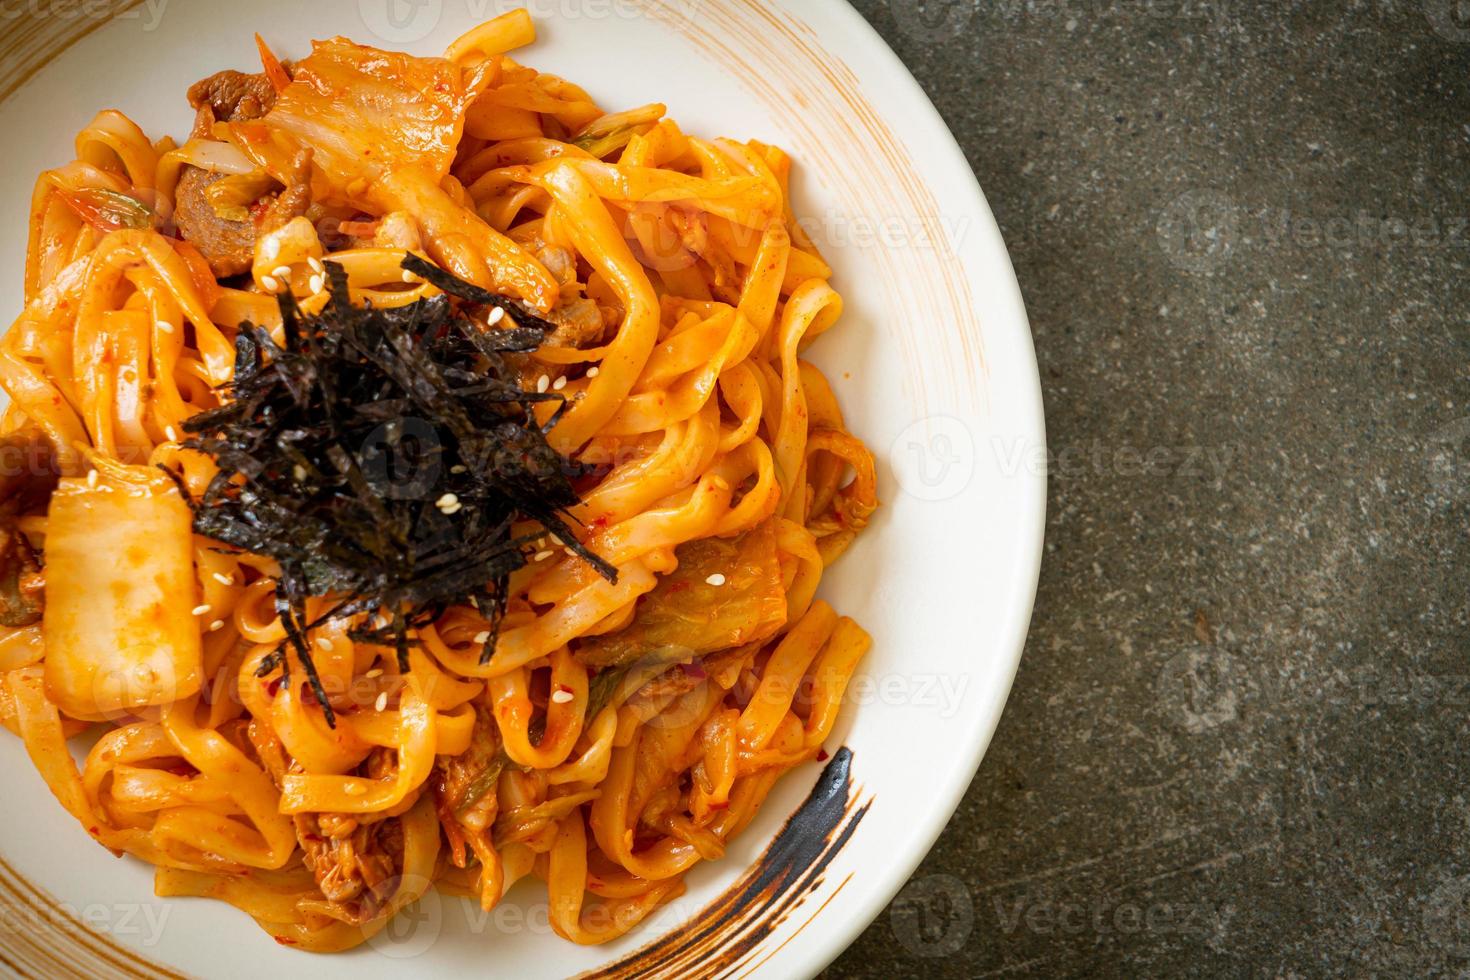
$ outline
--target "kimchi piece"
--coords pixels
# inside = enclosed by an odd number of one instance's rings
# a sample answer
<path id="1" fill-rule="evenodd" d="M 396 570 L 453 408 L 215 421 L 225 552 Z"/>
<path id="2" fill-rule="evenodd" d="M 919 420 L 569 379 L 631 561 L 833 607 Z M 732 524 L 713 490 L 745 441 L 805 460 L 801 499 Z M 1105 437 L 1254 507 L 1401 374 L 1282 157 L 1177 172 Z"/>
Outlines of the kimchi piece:
<path id="1" fill-rule="evenodd" d="M 128 479 L 63 479 L 50 500 L 45 549 L 47 584 L 43 621 L 46 693 L 73 718 L 96 719 L 151 706 L 168 704 L 196 693 L 201 684 L 201 644 L 197 613 L 190 607 L 195 591 L 192 514 L 173 482 L 142 467 L 115 468 Z"/>
<path id="2" fill-rule="evenodd" d="M 349 206 L 373 215 L 405 210 L 420 221 L 429 254 L 443 267 L 476 285 L 512 292 L 544 312 L 556 304 L 557 280 L 534 258 L 458 202 L 443 188 L 463 131 L 465 112 L 481 83 L 479 75 L 445 59 L 417 57 L 374 49 L 337 38 L 314 43 L 312 54 L 292 65 L 292 79 L 265 116 L 228 124 L 236 143 L 254 162 L 283 184 L 290 184 L 293 160 L 303 147 L 312 150 L 312 197 L 316 202 Z"/>
<path id="3" fill-rule="evenodd" d="M 704 538 L 677 547 L 678 568 L 660 579 L 658 586 L 640 601 L 633 621 L 619 632 L 583 639 L 576 656 L 587 665 L 600 668 L 625 666 L 640 661 L 681 661 L 769 638 L 787 621 L 787 605 L 773 521 L 768 520 L 746 532 L 730 538 Z"/>

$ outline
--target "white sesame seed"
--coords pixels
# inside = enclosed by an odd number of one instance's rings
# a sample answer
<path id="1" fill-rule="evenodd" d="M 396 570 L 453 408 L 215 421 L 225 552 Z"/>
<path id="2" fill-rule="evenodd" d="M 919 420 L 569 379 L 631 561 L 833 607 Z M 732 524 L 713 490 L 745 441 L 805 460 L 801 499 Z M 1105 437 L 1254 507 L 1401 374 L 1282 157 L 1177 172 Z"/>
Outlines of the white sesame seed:
<path id="1" fill-rule="evenodd" d="M 99 475 L 97 470 L 93 469 L 88 472 L 87 478 L 87 482 L 90 487 L 94 488 L 98 486 Z"/>
<path id="2" fill-rule="evenodd" d="M 722 586 L 726 583 L 726 576 L 720 573 L 716 573 L 707 577 L 706 582 L 709 585 L 717 587 Z"/>
<path id="3" fill-rule="evenodd" d="M 600 367 L 595 365 L 586 370 L 586 378 L 596 378 L 600 372 Z"/>
<path id="4" fill-rule="evenodd" d="M 308 258 L 308 264 L 313 272 L 324 275 L 325 271 L 323 264 L 319 259 L 313 256 Z"/>
<path id="5" fill-rule="evenodd" d="M 177 430 L 171 425 L 170 425 L 165 428 L 165 433 L 170 440 L 177 442 L 180 438 Z"/>
<path id="6" fill-rule="evenodd" d="M 380 668 L 372 668 L 366 672 L 364 676 L 370 678 L 380 676 L 385 672 Z"/>
<path id="7" fill-rule="evenodd" d="M 192 611 L 192 615 L 197 616 L 202 616 L 207 614 L 211 611 L 211 607 L 207 604 L 202 604 L 195 607 Z"/>
<path id="8" fill-rule="evenodd" d="M 289 278 L 292 270 L 289 265 L 281 265 L 272 270 L 272 275 L 280 279 L 284 280 Z"/>
<path id="9" fill-rule="evenodd" d="M 227 586 L 235 584 L 233 578 L 218 572 L 216 572 L 211 575 L 217 582 Z"/>
<path id="10" fill-rule="evenodd" d="M 388 699 L 388 691 L 381 691 L 377 698 L 374 706 L 376 711 L 380 712 L 386 709 Z"/>
<path id="11" fill-rule="evenodd" d="M 567 385 L 567 378 L 563 376 L 562 377 L 558 377 L 552 385 L 553 390 L 560 391 Z"/>
<path id="12" fill-rule="evenodd" d="M 467 472 L 468 468 L 461 464 L 456 464 L 450 468 L 450 474 L 462 474 Z"/>
<path id="13" fill-rule="evenodd" d="M 505 315 L 505 311 L 501 308 L 497 306 L 492 308 L 491 312 L 487 315 L 487 321 L 488 325 L 493 326 L 497 324 Z"/>
<path id="14" fill-rule="evenodd" d="M 208 627 L 211 632 L 217 631 L 221 629 L 225 626 L 225 620 L 215 620 Z"/>
<path id="15" fill-rule="evenodd" d="M 563 549 L 566 554 L 570 557 L 577 557 L 577 553 L 570 547 L 567 547 Z"/>
<path id="16" fill-rule="evenodd" d="M 564 689 L 559 689 L 551 694 L 551 701 L 558 703 L 566 703 L 574 700 L 574 696 L 572 692 Z"/>
<path id="17" fill-rule="evenodd" d="M 367 791 L 366 787 L 358 782 L 353 782 L 348 784 L 343 788 L 348 795 L 356 796 L 365 795 Z"/>
<path id="18" fill-rule="evenodd" d="M 486 630 L 487 631 L 482 631 L 476 634 L 474 638 L 474 642 L 482 645 L 488 642 L 490 635 L 490 631 Z"/>
<path id="19" fill-rule="evenodd" d="M 548 390 L 550 383 L 550 379 L 548 375 L 543 374 L 537 379 L 536 388 L 538 393 L 543 393 Z"/>
<path id="20" fill-rule="evenodd" d="M 307 476 L 307 471 L 302 465 L 298 464 L 293 467 L 293 477 L 299 482 L 304 481 Z"/>
<path id="21" fill-rule="evenodd" d="M 315 645 L 320 649 L 324 651 L 330 651 L 332 648 L 332 642 L 326 637 L 317 637 L 315 640 Z"/>
<path id="22" fill-rule="evenodd" d="M 412 272 L 405 269 L 402 274 L 402 280 L 406 283 L 414 283 L 418 281 L 418 277 Z"/>
<path id="23" fill-rule="evenodd" d="M 451 492 L 443 494 L 436 502 L 436 506 L 441 508 L 453 505 L 458 502 L 457 495 Z"/>
<path id="24" fill-rule="evenodd" d="M 560 546 L 564 544 L 563 540 L 559 536 L 553 533 L 549 535 L 550 541 L 554 544 Z"/>
<path id="25" fill-rule="evenodd" d="M 324 279 L 322 275 L 318 274 L 310 277 L 308 285 L 311 293 L 314 294 L 321 292 L 324 287 Z"/>
<path id="26" fill-rule="evenodd" d="M 274 261 L 279 255 L 282 247 L 280 239 L 272 237 L 267 239 L 262 248 L 262 258 L 266 261 Z"/>
<path id="27" fill-rule="evenodd" d="M 173 328 L 172 324 L 165 320 L 156 320 L 155 326 L 158 330 L 164 333 L 171 334 L 173 333 Z"/>
<path id="28" fill-rule="evenodd" d="M 456 503 L 455 504 L 441 508 L 441 512 L 447 516 L 451 516 L 462 509 L 462 504 Z"/>
<path id="29" fill-rule="evenodd" d="M 115 492 L 113 487 L 103 484 L 105 485 L 100 485 L 97 489 L 101 492 L 110 493 Z"/>
<path id="30" fill-rule="evenodd" d="M 273 277 L 269 275 L 263 275 L 261 278 L 261 284 L 268 292 L 280 292 L 280 283 Z"/>
<path id="31" fill-rule="evenodd" d="M 538 551 L 532 559 L 536 561 L 541 561 L 551 556 L 552 552 L 549 550 Z"/>

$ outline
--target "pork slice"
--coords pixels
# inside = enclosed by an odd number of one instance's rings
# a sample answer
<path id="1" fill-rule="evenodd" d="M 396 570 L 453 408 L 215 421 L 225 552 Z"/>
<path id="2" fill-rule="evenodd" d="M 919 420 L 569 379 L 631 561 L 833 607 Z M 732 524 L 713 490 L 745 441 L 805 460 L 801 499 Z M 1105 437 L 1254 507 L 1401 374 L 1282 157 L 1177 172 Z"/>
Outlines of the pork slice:
<path id="1" fill-rule="evenodd" d="M 209 263 L 216 276 L 223 278 L 240 274 L 251 269 L 257 236 L 263 231 L 272 231 L 305 212 L 310 203 L 310 149 L 301 149 L 293 160 L 288 186 L 277 193 L 265 195 L 245 220 L 230 220 L 217 214 L 205 194 L 208 187 L 226 175 L 186 165 L 180 176 L 176 190 L 175 219 L 182 237 L 197 247 Z"/>
<path id="2" fill-rule="evenodd" d="M 217 120 L 233 122 L 259 118 L 267 113 L 275 103 L 276 94 L 270 82 L 263 73 L 248 74 L 232 70 L 225 70 L 216 73 L 192 85 L 187 92 L 189 103 L 197 110 L 208 104 Z"/>
<path id="3" fill-rule="evenodd" d="M 175 219 L 182 237 L 195 246 L 206 259 L 215 275 L 221 278 L 237 275 L 251 269 L 257 230 L 254 219 L 236 221 L 223 218 L 216 213 L 205 195 L 206 188 L 227 175 L 187 165 L 181 173 L 176 188 Z"/>

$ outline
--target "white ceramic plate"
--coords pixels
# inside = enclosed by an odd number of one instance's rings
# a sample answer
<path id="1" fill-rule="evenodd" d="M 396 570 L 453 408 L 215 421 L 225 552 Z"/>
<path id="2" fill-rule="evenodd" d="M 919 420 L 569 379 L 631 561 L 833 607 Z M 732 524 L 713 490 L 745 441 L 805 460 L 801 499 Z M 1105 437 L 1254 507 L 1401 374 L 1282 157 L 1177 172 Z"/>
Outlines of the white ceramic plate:
<path id="1" fill-rule="evenodd" d="M 240 912 L 211 900 L 154 900 L 149 866 L 96 848 L 53 800 L 15 739 L 0 733 L 0 762 L 8 776 L 6 819 L 0 822 L 0 970 L 52 958 L 83 971 L 249 978 L 295 970 L 359 979 L 467 973 L 559 978 L 620 963 L 608 974 L 810 976 L 841 952 L 895 895 L 943 828 L 976 770 L 1002 709 L 1025 637 L 1042 549 L 1044 487 L 1042 406 L 1027 321 L 1003 242 L 968 165 L 921 89 L 867 24 L 845 4 L 786 0 L 531 0 L 541 40 L 521 58 L 581 84 L 606 108 L 660 102 L 691 133 L 765 139 L 796 157 L 795 206 L 835 269 L 833 283 L 846 299 L 845 319 L 812 352 L 833 381 L 852 429 L 879 457 L 882 506 L 873 525 L 823 582 L 823 597 L 864 624 L 876 639 L 829 748 L 851 749 L 851 783 L 835 786 L 836 842 L 793 858 L 828 862 L 769 908 L 749 888 L 730 916 L 700 915 L 741 880 L 812 790 L 822 768 L 815 764 L 790 773 L 725 859 L 691 873 L 688 893 L 619 942 L 600 948 L 576 948 L 550 933 L 538 884 L 518 887 L 500 913 L 484 917 L 460 900 L 430 898 L 373 946 L 326 958 L 278 947 Z M 77 4 L 40 5 L 41 17 L 6 27 L 0 46 L 0 132 L 11 134 L 0 184 L 0 268 L 12 313 L 19 311 L 28 200 L 36 172 L 72 159 L 72 137 L 100 107 L 119 107 L 153 135 L 188 131 L 187 84 L 218 69 L 256 65 L 252 34 L 258 30 L 283 56 L 300 56 L 311 38 L 343 34 L 365 43 L 435 54 L 463 30 L 506 9 L 490 0 L 124 1 L 116 18 L 60 17 Z M 95 934 L 45 910 L 49 904 L 88 920 Z M 692 921 L 704 932 L 699 945 L 680 944 Z"/>

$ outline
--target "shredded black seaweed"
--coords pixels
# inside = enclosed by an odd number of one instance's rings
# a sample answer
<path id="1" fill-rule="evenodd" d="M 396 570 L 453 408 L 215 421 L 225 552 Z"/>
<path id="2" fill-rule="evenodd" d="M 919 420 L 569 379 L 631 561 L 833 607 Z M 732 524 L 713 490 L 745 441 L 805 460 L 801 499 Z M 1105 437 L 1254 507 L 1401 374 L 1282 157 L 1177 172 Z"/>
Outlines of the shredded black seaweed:
<path id="1" fill-rule="evenodd" d="M 186 446 L 214 457 L 220 471 L 193 506 L 195 531 L 225 544 L 275 559 L 281 569 L 275 608 L 329 725 L 336 721 L 312 659 L 306 635 L 329 619 L 365 616 L 353 638 L 393 648 L 406 671 L 412 630 L 433 621 L 449 606 L 472 602 L 491 625 L 481 662 L 490 657 L 508 599 L 507 581 L 546 531 L 613 582 L 617 570 L 576 541 L 563 516 L 580 500 L 571 482 L 591 469 L 558 453 L 545 438 L 568 403 L 560 393 L 524 391 L 507 356 L 533 351 L 552 327 L 514 299 L 487 292 L 410 254 L 402 265 L 445 293 L 391 310 L 352 306 L 342 266 L 325 262 L 332 299 L 319 315 L 307 316 L 289 293 L 280 297 L 285 346 L 256 324 L 242 323 L 236 342 L 236 365 L 226 404 L 188 419 Z M 506 310 L 505 329 L 495 329 L 473 315 L 488 306 Z M 307 621 L 306 599 L 332 596 L 331 608 L 314 622 Z M 290 664 L 285 643 L 261 664 L 261 675 Z M 545 427 L 532 414 L 537 402 L 562 402 Z M 527 521 L 544 529 L 516 536 L 511 527 Z"/>

